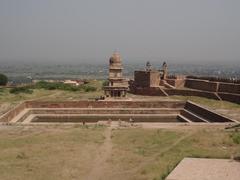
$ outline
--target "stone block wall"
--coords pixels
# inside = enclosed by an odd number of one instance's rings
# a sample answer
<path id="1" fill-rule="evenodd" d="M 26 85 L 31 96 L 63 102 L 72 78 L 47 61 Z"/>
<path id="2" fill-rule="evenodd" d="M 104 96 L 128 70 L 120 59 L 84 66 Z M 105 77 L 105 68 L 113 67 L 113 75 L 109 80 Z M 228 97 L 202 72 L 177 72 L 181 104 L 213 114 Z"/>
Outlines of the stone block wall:
<path id="1" fill-rule="evenodd" d="M 188 88 L 201 90 L 213 92 L 217 92 L 219 84 L 218 82 L 212 82 L 205 80 L 188 79 L 187 80 L 186 78 L 185 87 L 187 87 Z"/>
<path id="2" fill-rule="evenodd" d="M 166 96 L 163 92 L 160 87 L 150 87 L 146 88 L 148 87 L 143 88 L 139 87 L 135 87 L 134 90 L 134 94 L 142 95 L 155 96 Z"/>
<path id="3" fill-rule="evenodd" d="M 185 79 L 166 79 L 167 83 L 177 88 L 183 88 L 185 85 Z"/>
<path id="4" fill-rule="evenodd" d="M 26 107 L 29 108 L 182 108 L 186 102 L 182 101 L 133 101 L 72 101 L 56 102 L 36 101 L 27 101 L 26 103 Z"/>
<path id="5" fill-rule="evenodd" d="M 240 94 L 240 84 L 225 83 L 220 83 L 219 85 L 218 92 L 225 92 L 229 93 Z"/>
<path id="6" fill-rule="evenodd" d="M 26 103 L 24 103 L 17 105 L 17 106 L 1 116 L 0 117 L 0 121 L 3 122 L 8 122 L 15 117 L 22 111 L 26 108 Z"/>
<path id="7" fill-rule="evenodd" d="M 235 103 L 240 104 L 240 94 L 236 94 L 226 93 L 218 93 L 218 94 L 221 98 L 222 100 L 229 101 Z"/>
<path id="8" fill-rule="evenodd" d="M 211 92 L 201 91 L 197 90 L 181 89 L 166 89 L 165 91 L 168 95 L 172 95 L 187 96 L 195 96 L 208 98 L 212 99 L 219 100 L 215 93 Z"/>
<path id="9" fill-rule="evenodd" d="M 135 71 L 134 74 L 134 83 L 136 87 L 155 87 L 159 86 L 160 82 L 160 72 L 158 71 Z"/>
<path id="10" fill-rule="evenodd" d="M 185 86 L 185 87 L 193 89 L 204 90 L 202 91 L 219 92 L 223 92 L 236 94 L 240 94 L 240 84 L 233 83 L 215 82 L 206 80 L 192 79 L 186 79 Z"/>
<path id="11" fill-rule="evenodd" d="M 72 101 L 56 102 L 36 101 L 27 101 L 12 109 L 0 117 L 0 122 L 8 122 L 18 115 L 20 113 L 26 108 L 183 108 L 186 102 L 182 101 Z"/>
<path id="12" fill-rule="evenodd" d="M 232 120 L 222 115 L 220 115 L 214 112 L 210 111 L 207 109 L 201 106 L 189 101 L 187 101 L 185 106 L 185 110 L 186 109 L 203 118 L 210 122 L 232 122 Z"/>
<path id="13" fill-rule="evenodd" d="M 150 83 L 149 78 L 150 80 L 150 74 L 145 71 L 135 71 L 134 74 L 134 85 L 137 87 L 150 87 Z"/>

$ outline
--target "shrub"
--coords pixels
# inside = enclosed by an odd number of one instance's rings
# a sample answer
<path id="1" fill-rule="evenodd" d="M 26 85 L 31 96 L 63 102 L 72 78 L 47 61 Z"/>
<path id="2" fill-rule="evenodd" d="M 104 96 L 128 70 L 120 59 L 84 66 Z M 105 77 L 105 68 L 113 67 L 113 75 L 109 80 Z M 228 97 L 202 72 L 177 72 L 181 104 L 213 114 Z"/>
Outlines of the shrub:
<path id="1" fill-rule="evenodd" d="M 24 93 L 28 94 L 32 94 L 33 92 L 34 91 L 28 88 L 30 87 L 16 87 L 12 89 L 11 88 L 10 93 L 15 94 Z"/>
<path id="2" fill-rule="evenodd" d="M 5 86 L 7 84 L 8 80 L 7 76 L 3 74 L 0 74 L 0 84 L 1 86 Z"/>
<path id="3" fill-rule="evenodd" d="M 107 80 L 106 80 L 102 82 L 102 90 L 104 90 L 104 87 L 109 85 L 109 81 Z"/>
<path id="4" fill-rule="evenodd" d="M 102 87 L 107 86 L 109 85 L 109 81 L 107 80 L 105 80 L 104 82 L 103 80 Z"/>
<path id="5" fill-rule="evenodd" d="M 234 133 L 230 135 L 230 136 L 235 144 L 240 144 L 240 133 L 236 132 L 234 132 Z"/>
<path id="6" fill-rule="evenodd" d="M 59 82 L 53 82 L 55 83 L 49 82 L 41 81 L 37 83 L 36 82 L 35 88 L 39 89 L 54 90 L 58 89 L 60 90 L 73 91 L 77 91 L 81 89 L 80 87 L 74 86 L 67 84 L 66 84 Z"/>
<path id="7" fill-rule="evenodd" d="M 92 86 L 86 85 L 85 85 L 82 87 L 85 92 L 93 92 L 97 90 L 97 88 Z"/>

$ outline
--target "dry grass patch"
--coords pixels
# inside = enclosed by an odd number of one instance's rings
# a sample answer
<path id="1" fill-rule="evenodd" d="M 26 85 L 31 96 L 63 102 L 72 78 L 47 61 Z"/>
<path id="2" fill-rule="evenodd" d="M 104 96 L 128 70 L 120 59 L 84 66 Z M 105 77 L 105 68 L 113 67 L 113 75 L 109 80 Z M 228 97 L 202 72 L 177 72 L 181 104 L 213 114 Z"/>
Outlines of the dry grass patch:
<path id="1" fill-rule="evenodd" d="M 208 107 L 212 109 L 232 109 L 230 110 L 235 109 L 240 110 L 240 104 L 233 103 L 226 101 L 221 101 L 207 98 L 194 96 L 170 96 L 170 98 L 181 100 L 190 100 L 194 102 Z"/>
<path id="2" fill-rule="evenodd" d="M 185 157 L 195 157 L 218 158 L 230 158 L 232 154 L 240 153 L 240 148 L 239 144 L 235 144 L 230 136 L 231 132 L 226 132 L 223 130 L 213 128 L 213 129 L 187 130 L 160 130 L 138 129 L 132 129 L 118 130 L 114 131 L 112 139 L 114 144 L 113 153 L 111 161 L 112 167 L 112 174 L 109 175 L 110 179 L 116 177 L 115 179 L 154 179 L 162 179 Z"/>
<path id="3" fill-rule="evenodd" d="M 103 133 L 104 127 L 91 126 L 88 128 L 83 128 L 82 126 L 70 127 L 54 127 L 51 126 L 47 127 L 11 127 L 3 129 L 0 132 L 1 141 L 0 142 L 0 179 L 9 180 L 23 179 L 27 180 L 37 179 L 35 180 L 74 179 L 83 179 L 91 169 L 94 157 L 96 156 L 98 147 L 103 143 L 104 139 Z"/>

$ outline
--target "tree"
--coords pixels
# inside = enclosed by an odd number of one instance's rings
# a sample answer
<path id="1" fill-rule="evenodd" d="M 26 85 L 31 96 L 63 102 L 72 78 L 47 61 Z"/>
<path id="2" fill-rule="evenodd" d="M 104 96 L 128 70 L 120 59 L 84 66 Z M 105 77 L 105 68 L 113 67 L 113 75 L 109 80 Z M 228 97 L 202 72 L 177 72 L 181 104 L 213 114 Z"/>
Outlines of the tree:
<path id="1" fill-rule="evenodd" d="M 0 74 L 0 86 L 5 86 L 7 84 L 8 80 L 7 76 L 3 74 Z"/>

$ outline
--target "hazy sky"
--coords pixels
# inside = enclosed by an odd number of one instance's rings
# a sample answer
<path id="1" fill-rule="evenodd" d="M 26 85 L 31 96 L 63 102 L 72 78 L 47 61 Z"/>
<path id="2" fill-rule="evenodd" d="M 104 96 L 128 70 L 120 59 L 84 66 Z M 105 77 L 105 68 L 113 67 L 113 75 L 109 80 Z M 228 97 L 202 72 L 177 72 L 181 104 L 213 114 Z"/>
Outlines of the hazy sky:
<path id="1" fill-rule="evenodd" d="M 193 62 L 202 61 L 229 62 L 231 61 L 240 62 L 240 0 L 0 0 L 0 62 L 5 60 L 12 61 L 20 60 L 39 61 L 104 61 L 111 55 L 113 51 L 118 50 L 126 61 L 136 61 L 139 59 L 166 59 L 175 60 L 179 62 L 186 60 Z"/>

